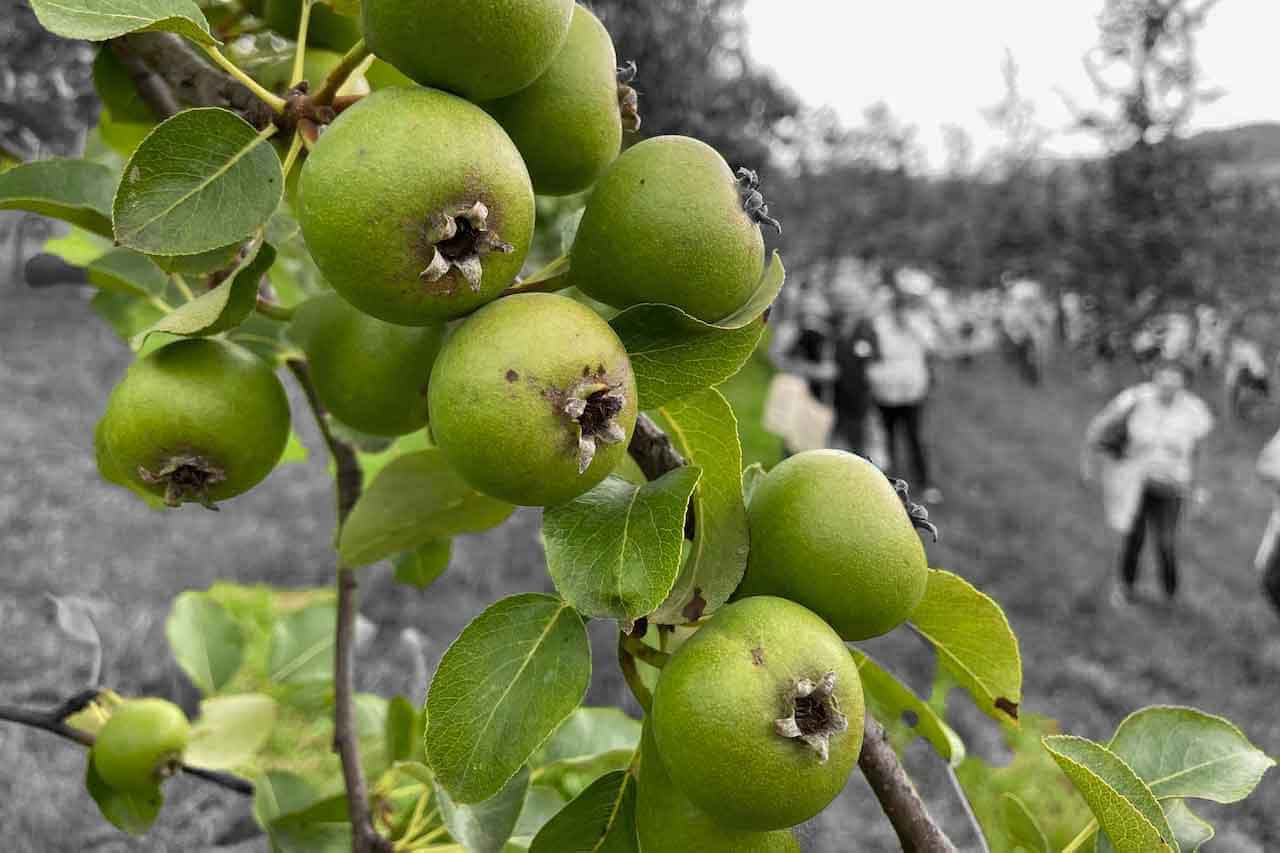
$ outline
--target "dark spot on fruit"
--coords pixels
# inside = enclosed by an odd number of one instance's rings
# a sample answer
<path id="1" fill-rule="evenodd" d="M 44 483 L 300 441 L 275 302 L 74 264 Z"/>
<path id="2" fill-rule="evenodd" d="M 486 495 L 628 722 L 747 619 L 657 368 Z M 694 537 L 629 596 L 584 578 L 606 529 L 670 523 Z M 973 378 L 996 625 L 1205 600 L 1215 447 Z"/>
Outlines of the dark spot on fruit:
<path id="1" fill-rule="evenodd" d="M 585 365 L 582 371 L 582 376 L 587 378 L 590 374 L 590 365 Z"/>
<path id="2" fill-rule="evenodd" d="M 705 610 L 707 602 L 702 596 L 700 587 L 695 587 L 691 599 L 682 609 L 681 614 L 690 622 L 696 622 L 701 618 Z"/>
<path id="3" fill-rule="evenodd" d="M 513 369 L 509 369 L 505 375 L 506 381 L 513 383 L 519 380 L 519 376 L 518 372 Z"/>
<path id="4" fill-rule="evenodd" d="M 756 647 L 751 650 L 753 665 L 758 666 L 762 666 L 765 661 L 765 653 L 763 647 Z"/>
<path id="5" fill-rule="evenodd" d="M 596 368 L 596 375 L 602 377 L 606 375 L 606 370 L 604 364 L 598 364 Z"/>
<path id="6" fill-rule="evenodd" d="M 901 715 L 901 721 L 907 726 L 911 728 L 915 728 L 919 722 L 919 717 L 917 713 L 910 709 L 904 709 Z"/>
<path id="7" fill-rule="evenodd" d="M 1004 697 L 999 697 L 994 702 L 994 706 L 998 709 L 1009 715 L 1013 719 L 1018 719 L 1019 713 L 1019 705 Z"/>

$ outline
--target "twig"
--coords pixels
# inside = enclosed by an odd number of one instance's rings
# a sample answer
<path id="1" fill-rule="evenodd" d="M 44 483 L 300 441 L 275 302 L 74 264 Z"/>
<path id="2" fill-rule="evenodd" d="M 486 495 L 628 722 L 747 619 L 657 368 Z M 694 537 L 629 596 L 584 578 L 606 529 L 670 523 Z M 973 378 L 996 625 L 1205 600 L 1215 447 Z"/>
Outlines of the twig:
<path id="1" fill-rule="evenodd" d="M 990 853 L 990 848 L 981 824 L 976 815 L 967 794 L 960 782 L 954 768 L 947 762 L 946 769 L 949 780 L 962 805 L 963 809 L 976 837 L 981 853 Z"/>
<path id="2" fill-rule="evenodd" d="M 334 748 L 340 756 L 353 834 L 353 853 L 391 853 L 393 845 L 375 829 L 369 804 L 368 790 L 361 763 L 354 707 L 355 694 L 354 675 L 354 640 L 358 606 L 358 583 L 353 569 L 341 568 L 338 572 L 338 608 L 335 641 L 335 675 Z M 302 388 L 335 464 L 335 481 L 337 496 L 337 527 L 339 531 L 360 495 L 363 483 L 362 470 L 353 448 L 333 434 L 304 360 L 290 359 L 285 363 Z"/>
<path id="3" fill-rule="evenodd" d="M 628 451 L 648 480 L 655 480 L 667 473 L 686 464 L 684 459 L 674 447 L 670 439 L 647 415 L 642 414 L 638 417 Z"/>
<path id="4" fill-rule="evenodd" d="M 360 39 L 351 47 L 336 66 L 330 71 L 325 80 L 313 98 L 315 104 L 319 106 L 331 105 L 339 90 L 353 71 L 370 56 L 371 52 L 364 40 Z"/>
<path id="5" fill-rule="evenodd" d="M 898 836 L 904 853 L 956 853 L 956 849 L 929 814 L 926 806 L 900 763 L 883 727 L 871 714 L 865 716 L 863 745 L 859 760 L 859 766 Z"/>
<path id="6" fill-rule="evenodd" d="M 163 120 L 179 112 L 181 108 L 171 87 L 122 39 L 114 39 L 108 44 L 111 50 L 128 72 L 134 85 L 140 96 L 157 118 Z"/>
<path id="7" fill-rule="evenodd" d="M 0 704 L 0 720 L 7 721 L 48 732 L 86 747 L 92 747 L 96 740 L 93 734 L 74 728 L 65 722 L 66 718 L 82 709 L 98 695 L 97 689 L 81 693 L 51 711 L 41 712 Z M 181 764 L 182 772 L 244 796 L 254 796 L 254 785 L 249 781 L 230 774 Z"/>

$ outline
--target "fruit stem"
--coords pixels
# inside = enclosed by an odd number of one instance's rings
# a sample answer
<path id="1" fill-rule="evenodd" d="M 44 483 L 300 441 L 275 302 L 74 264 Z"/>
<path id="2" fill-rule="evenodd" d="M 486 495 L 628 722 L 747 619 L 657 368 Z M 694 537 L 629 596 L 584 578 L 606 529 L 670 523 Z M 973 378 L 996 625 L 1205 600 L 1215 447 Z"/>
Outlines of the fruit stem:
<path id="1" fill-rule="evenodd" d="M 372 54 L 363 37 L 351 47 L 336 66 L 330 71 L 321 87 L 313 97 L 313 102 L 318 106 L 330 105 L 349 76 Z"/>
<path id="2" fill-rule="evenodd" d="M 304 63 L 307 46 L 308 32 L 313 0 L 302 0 L 295 55 L 288 88 L 293 89 L 302 80 L 304 72 Z"/>
<path id="3" fill-rule="evenodd" d="M 639 639 L 629 636 L 624 632 L 620 632 L 620 645 L 634 658 L 656 669 L 662 669 L 670 659 L 671 655 L 653 648 Z"/>
<path id="4" fill-rule="evenodd" d="M 1099 830 L 1099 825 L 1097 820 L 1093 818 L 1081 831 L 1078 835 L 1074 838 L 1062 849 L 1061 853 L 1073 853 L 1084 845 Z"/>
<path id="5" fill-rule="evenodd" d="M 282 172 L 286 182 L 292 170 L 303 147 L 303 139 L 301 133 L 296 131 L 293 136 L 288 150 L 282 165 Z"/>
<path id="6" fill-rule="evenodd" d="M 260 100 L 268 106 L 278 115 L 283 115 L 287 105 L 284 99 L 270 92 L 237 66 L 216 47 L 211 45 L 205 45 L 204 50 L 218 66 L 248 89 Z"/>
<path id="7" fill-rule="evenodd" d="M 626 647 L 626 634 L 620 631 L 618 645 L 618 658 L 619 666 L 628 687 L 643 711 L 647 715 L 651 712 L 652 704 L 652 694 L 641 678 L 636 665 L 636 659 Z"/>

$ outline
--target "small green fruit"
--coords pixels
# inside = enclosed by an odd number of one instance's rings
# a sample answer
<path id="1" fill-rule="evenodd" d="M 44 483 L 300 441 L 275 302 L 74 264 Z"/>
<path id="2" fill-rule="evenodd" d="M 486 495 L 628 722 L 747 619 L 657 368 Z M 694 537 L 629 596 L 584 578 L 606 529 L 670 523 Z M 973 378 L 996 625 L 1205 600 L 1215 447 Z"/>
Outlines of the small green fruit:
<path id="1" fill-rule="evenodd" d="M 863 640 L 886 633 L 906 620 L 924 596 L 929 568 L 923 545 L 901 500 L 888 479 L 875 466 L 854 454 L 830 449 L 802 452 L 780 463 L 758 484 L 748 509 L 751 549 L 747 570 L 737 595 L 778 595 L 795 601 L 817 612 L 847 640 Z"/>
<path id="2" fill-rule="evenodd" d="M 511 96 L 482 105 L 505 127 L 525 159 L 537 194 L 558 196 L 572 194 L 590 187 L 619 153 L 622 137 L 622 122 L 618 104 L 617 61 L 611 37 L 599 20 L 582 6 L 576 6 L 567 41 L 548 70 L 531 85 Z"/>
<path id="3" fill-rule="evenodd" d="M 571 0 L 363 0 L 363 23 L 366 41 L 375 54 L 421 84 L 454 92 L 476 102 L 507 96 L 533 83 L 550 65 L 567 37 L 574 5 Z"/>
<path id="4" fill-rule="evenodd" d="M 672 783 L 663 764 L 652 735 L 652 725 L 646 724 L 643 729 L 640 767 L 637 792 L 637 832 L 641 853 L 800 853 L 800 846 L 790 830 L 778 830 L 760 833 L 739 830 L 720 825 L 696 806 Z"/>
<path id="5" fill-rule="evenodd" d="M 126 481 L 130 487 L 162 497 L 171 506 L 195 500 L 208 506 L 243 493 L 265 478 L 277 464 L 287 442 L 290 425 L 288 402 L 281 384 L 267 364 L 239 346 L 212 339 L 187 339 L 172 343 L 137 361 L 111 393 L 98 433 L 99 468 Z"/>
<path id="6" fill-rule="evenodd" d="M 648 139 L 626 150 L 595 184 L 572 247 L 571 283 L 596 300 L 621 308 L 642 303 L 669 303 L 708 323 L 724 319 L 746 303 L 759 284 L 763 272 L 764 242 L 758 223 L 744 207 L 742 189 L 722 157 L 711 147 L 688 137 L 667 136 Z"/>
<path id="7" fill-rule="evenodd" d="M 637 396 L 633 373 L 625 349 L 611 327 L 590 309 L 570 299 L 554 294 L 520 294 L 499 299 L 473 315 L 447 340 L 435 364 L 428 389 L 431 433 L 460 475 L 479 491 L 519 505 L 544 506 L 566 502 L 595 486 L 617 466 L 627 447 L 637 416 Z"/>
<path id="8" fill-rule="evenodd" d="M 175 771 L 188 742 L 190 725 L 183 711 L 171 702 L 155 698 L 128 700 L 117 707 L 97 735 L 92 751 L 91 759 L 98 774 L 112 789 L 125 792 L 145 789 L 162 781 Z"/>
<path id="9" fill-rule="evenodd" d="M 520 272 L 533 233 L 534 199 L 527 171 L 517 150 L 501 127 L 483 110 L 455 96 L 425 88 L 391 88 L 374 92 L 346 111 L 326 130 L 303 166 L 299 184 L 298 215 L 306 242 L 319 269 L 336 291 L 357 308 L 380 319 L 403 325 L 424 325 L 464 315 L 496 297 Z"/>
<path id="10" fill-rule="evenodd" d="M 742 830 L 766 831 L 794 826 L 821 812 L 843 788 L 858 758 L 863 737 L 864 703 L 857 667 L 839 636 L 815 614 L 790 600 L 758 596 L 724 606 L 678 650 L 663 669 L 654 694 L 652 710 L 653 736 L 671 779 L 689 799 L 719 823 Z"/>
<path id="11" fill-rule="evenodd" d="M 419 430 L 427 424 L 427 387 L 432 367 L 444 338 L 444 324 L 415 327 L 397 326 L 366 315 L 335 294 L 324 294 L 304 302 L 293 322 L 292 333 L 306 353 L 316 391 L 324 407 L 341 422 L 371 435 L 396 436 Z"/>
<path id="12" fill-rule="evenodd" d="M 361 37 L 360 21 L 355 18 L 341 15 L 328 6 L 315 1 L 312 5 L 308 26 L 307 44 L 345 53 Z M 263 7 L 263 19 L 269 28 L 289 39 L 297 39 L 301 13 L 301 0 L 265 0 Z M 313 81 L 313 87 L 319 85 Z"/>

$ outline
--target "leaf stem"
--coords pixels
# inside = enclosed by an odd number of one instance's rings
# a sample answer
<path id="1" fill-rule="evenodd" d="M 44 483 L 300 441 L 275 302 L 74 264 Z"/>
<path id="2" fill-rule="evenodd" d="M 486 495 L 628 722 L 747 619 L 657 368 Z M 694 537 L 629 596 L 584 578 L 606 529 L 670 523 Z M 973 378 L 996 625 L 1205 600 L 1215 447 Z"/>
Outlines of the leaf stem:
<path id="1" fill-rule="evenodd" d="M 1073 853 L 1087 843 L 1099 829 L 1099 825 L 1097 820 L 1093 818 L 1081 831 L 1078 835 L 1074 838 L 1062 849 L 1061 853 Z"/>
<path id="2" fill-rule="evenodd" d="M 973 830 L 981 853 L 990 853 L 990 848 L 981 824 L 974 811 L 968 796 L 960 782 L 953 766 L 948 761 L 946 768 L 949 781 L 961 804 L 967 819 Z"/>
<path id="3" fill-rule="evenodd" d="M 636 700 L 646 715 L 651 712 L 652 704 L 652 693 L 643 682 L 636 666 L 636 659 L 627 649 L 624 642 L 626 635 L 619 631 L 618 654 L 619 666 L 625 681 Z"/>
<path id="4" fill-rule="evenodd" d="M 176 273 L 172 273 L 171 278 L 175 286 L 183 296 L 186 301 L 189 302 L 195 299 L 194 294 L 182 276 Z"/>
<path id="5" fill-rule="evenodd" d="M 278 115 L 283 114 L 286 108 L 285 100 L 267 90 L 230 60 L 216 46 L 206 45 L 205 51 L 221 69 L 234 78 L 244 86 Z"/>
<path id="6" fill-rule="evenodd" d="M 670 659 L 671 655 L 665 652 L 652 648 L 639 639 L 629 636 L 624 632 L 620 632 L 620 645 L 634 658 L 656 669 L 662 669 Z"/>
<path id="7" fill-rule="evenodd" d="M 301 7 L 296 49 L 289 84 L 290 90 L 302 80 L 304 72 L 304 63 L 307 46 L 308 32 L 313 0 L 302 0 Z"/>
<path id="8" fill-rule="evenodd" d="M 312 98 L 317 106 L 331 105 L 338 91 L 354 71 L 372 54 L 363 37 L 355 43 L 342 58 L 340 62 L 330 71 L 321 87 Z"/>
<path id="9" fill-rule="evenodd" d="M 292 170 L 303 147 L 303 139 L 300 132 L 295 131 L 290 143 L 290 145 L 282 165 L 282 173 L 286 182 Z"/>

